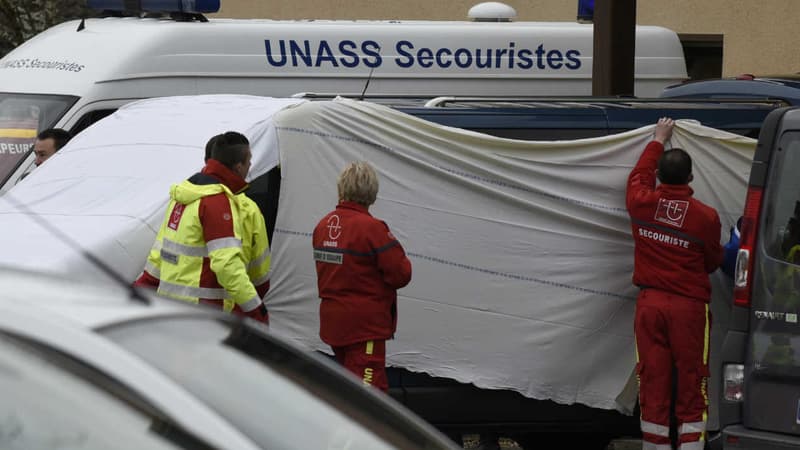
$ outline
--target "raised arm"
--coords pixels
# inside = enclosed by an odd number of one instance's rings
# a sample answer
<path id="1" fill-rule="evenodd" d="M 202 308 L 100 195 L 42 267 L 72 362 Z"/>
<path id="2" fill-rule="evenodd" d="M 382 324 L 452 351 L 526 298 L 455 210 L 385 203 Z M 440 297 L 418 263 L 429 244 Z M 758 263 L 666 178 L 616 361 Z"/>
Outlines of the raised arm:
<path id="1" fill-rule="evenodd" d="M 640 157 L 636 165 L 629 175 L 626 191 L 626 207 L 630 210 L 637 197 L 648 194 L 654 190 L 656 185 L 656 171 L 659 159 L 663 153 L 664 149 L 664 143 L 671 138 L 674 126 L 674 121 L 669 118 L 660 118 L 656 125 L 654 139 L 649 143 Z"/>

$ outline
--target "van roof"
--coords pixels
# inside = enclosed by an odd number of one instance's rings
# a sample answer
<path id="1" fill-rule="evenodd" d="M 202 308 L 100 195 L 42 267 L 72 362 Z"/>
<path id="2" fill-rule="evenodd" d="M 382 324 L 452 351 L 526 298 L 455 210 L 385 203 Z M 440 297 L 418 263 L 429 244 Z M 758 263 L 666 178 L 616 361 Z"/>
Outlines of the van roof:
<path id="1" fill-rule="evenodd" d="M 67 22 L 48 29 L 17 48 L 0 61 L 0 84 L 5 92 L 61 94 L 82 96 L 91 84 L 122 80 L 137 80 L 156 77 L 190 77 L 194 79 L 221 77 L 294 77 L 298 76 L 401 79 L 410 77 L 449 78 L 507 77 L 513 79 L 590 78 L 592 70 L 593 25 L 567 22 L 366 21 L 212 19 L 207 22 L 183 22 L 161 19 L 115 18 L 85 19 L 83 31 L 78 31 L 80 21 Z M 687 77 L 678 35 L 668 29 L 652 26 L 637 26 L 637 78 L 666 78 L 678 80 Z M 463 49 L 463 63 L 470 59 L 470 65 L 456 70 L 452 63 L 445 67 L 436 64 L 436 51 L 446 49 L 444 56 Z M 498 67 L 476 68 L 473 56 L 480 49 L 487 55 L 489 48 L 496 52 L 489 62 Z M 532 61 L 532 66 L 521 68 L 522 54 Z M 416 54 L 427 48 L 433 56 Z M 290 95 L 296 91 L 268 95 Z M 373 64 L 379 56 L 383 64 Z M 548 52 L 557 50 L 559 57 Z M 362 52 L 360 61 L 355 52 Z"/>

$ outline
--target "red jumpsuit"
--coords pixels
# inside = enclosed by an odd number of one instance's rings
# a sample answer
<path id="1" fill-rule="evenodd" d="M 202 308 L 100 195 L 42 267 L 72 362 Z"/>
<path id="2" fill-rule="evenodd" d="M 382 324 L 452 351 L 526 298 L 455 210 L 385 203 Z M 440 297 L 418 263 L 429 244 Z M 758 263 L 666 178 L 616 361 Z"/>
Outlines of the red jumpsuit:
<path id="1" fill-rule="evenodd" d="M 313 244 L 320 299 L 320 338 L 331 346 L 338 361 L 362 380 L 385 391 L 389 389 L 385 369 L 385 340 L 392 338 L 397 327 L 396 290 L 407 285 L 411 278 L 411 265 L 402 247 L 383 221 L 373 218 L 364 206 L 351 202 L 342 202 L 319 222 L 314 231 Z"/>
<path id="2" fill-rule="evenodd" d="M 633 283 L 641 288 L 637 301 L 634 327 L 637 355 L 637 370 L 640 386 L 641 425 L 643 434 L 643 449 L 670 449 L 669 422 L 673 362 L 677 371 L 676 411 L 680 450 L 702 450 L 707 416 L 707 389 L 709 346 L 711 318 L 709 307 L 711 289 L 708 275 L 720 266 L 723 256 L 720 240 L 721 226 L 716 210 L 691 197 L 694 191 L 687 185 L 656 185 L 656 167 L 664 148 L 660 142 L 649 143 L 629 177 L 627 186 L 626 205 L 630 215 L 635 246 L 635 260 Z"/>

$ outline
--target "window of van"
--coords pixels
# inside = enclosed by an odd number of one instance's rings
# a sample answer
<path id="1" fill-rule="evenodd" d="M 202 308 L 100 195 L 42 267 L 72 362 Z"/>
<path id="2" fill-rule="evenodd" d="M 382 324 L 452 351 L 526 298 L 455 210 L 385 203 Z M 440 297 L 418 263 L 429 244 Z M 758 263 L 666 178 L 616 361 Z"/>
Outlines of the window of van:
<path id="1" fill-rule="evenodd" d="M 779 159 L 771 164 L 773 172 L 770 176 L 771 181 L 767 201 L 767 217 L 765 221 L 764 240 L 768 255 L 779 260 L 795 264 L 800 264 L 800 177 L 796 176 L 800 168 L 800 133 L 788 133 L 782 137 L 781 150 L 775 153 L 773 157 Z"/>
<path id="2" fill-rule="evenodd" d="M 796 332 L 797 316 L 800 311 L 800 177 L 796 176 L 800 168 L 800 133 L 785 133 L 781 138 L 780 149 L 772 155 L 770 181 L 766 195 L 765 213 L 761 223 L 760 239 L 763 244 L 762 251 L 768 256 L 760 260 L 757 270 L 761 295 L 754 298 L 754 332 L 751 337 L 751 355 L 755 367 L 775 373 L 787 372 L 796 374 L 800 365 L 800 334 Z"/>
<path id="3" fill-rule="evenodd" d="M 21 163 L 29 152 L 38 132 L 47 128 L 52 127 L 65 112 L 70 107 L 77 101 L 77 97 L 67 96 L 6 93 L 0 93 L 0 185 L 4 184 L 7 179 Z"/>
<path id="4" fill-rule="evenodd" d="M 73 136 L 77 134 L 87 128 L 91 125 L 104 118 L 114 113 L 117 109 L 102 109 L 91 111 L 82 116 L 70 130 Z"/>

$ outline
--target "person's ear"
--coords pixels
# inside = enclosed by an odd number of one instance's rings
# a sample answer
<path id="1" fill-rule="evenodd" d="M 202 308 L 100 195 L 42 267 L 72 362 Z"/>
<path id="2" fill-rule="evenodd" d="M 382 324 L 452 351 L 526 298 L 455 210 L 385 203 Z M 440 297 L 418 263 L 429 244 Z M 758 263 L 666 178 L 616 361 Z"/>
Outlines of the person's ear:
<path id="1" fill-rule="evenodd" d="M 687 184 L 692 182 L 694 178 L 692 173 L 691 172 L 687 180 Z"/>

